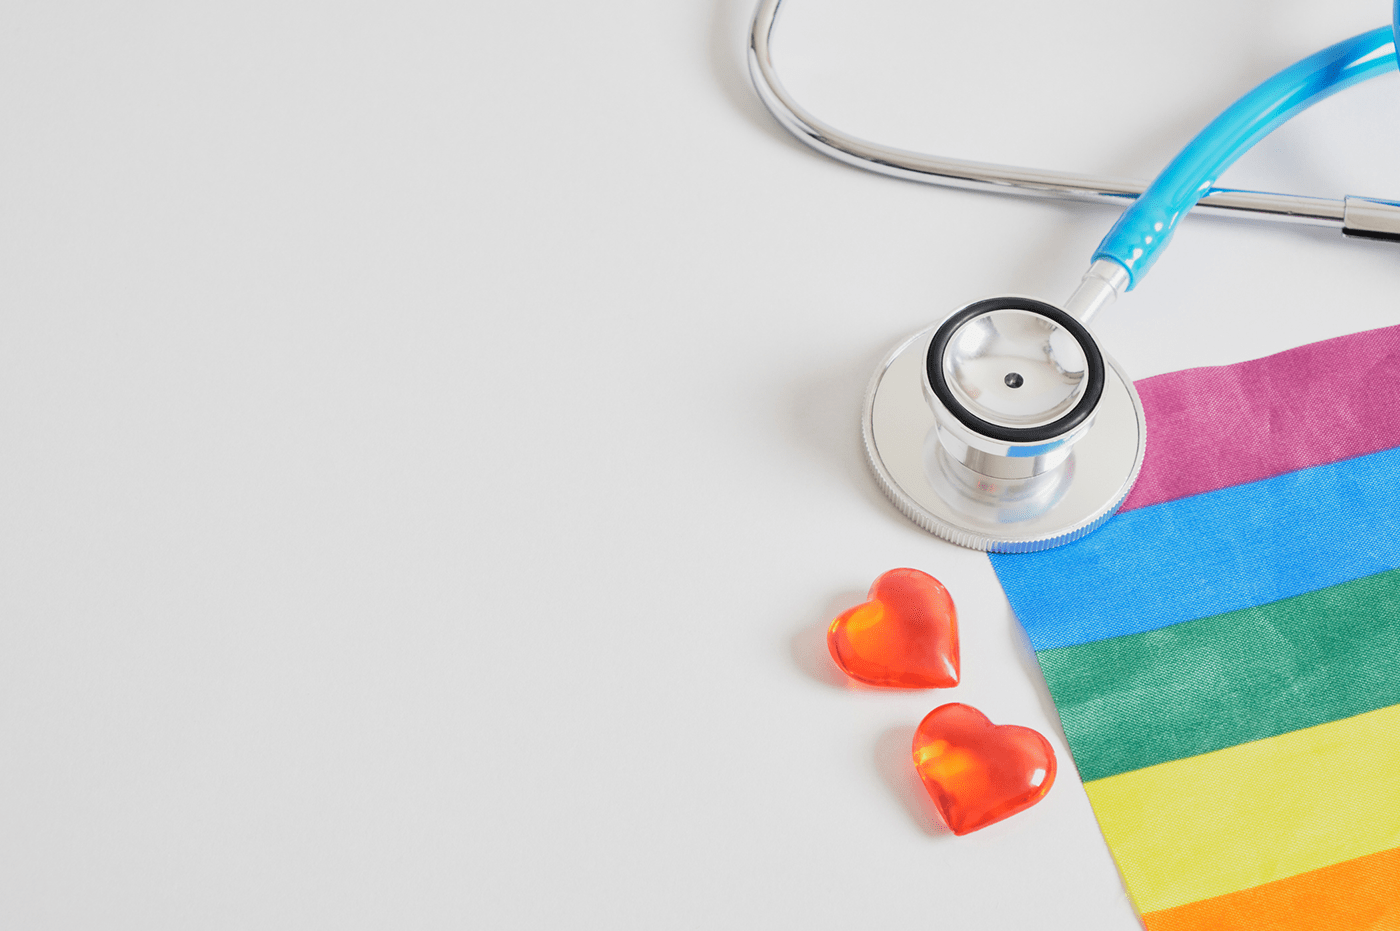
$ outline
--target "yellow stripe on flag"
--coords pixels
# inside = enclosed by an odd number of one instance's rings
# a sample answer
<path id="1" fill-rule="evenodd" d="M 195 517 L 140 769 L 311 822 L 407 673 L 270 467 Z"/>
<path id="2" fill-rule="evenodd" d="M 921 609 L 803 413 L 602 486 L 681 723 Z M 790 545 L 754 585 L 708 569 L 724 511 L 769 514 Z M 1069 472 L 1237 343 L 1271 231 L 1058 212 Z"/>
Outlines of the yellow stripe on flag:
<path id="1" fill-rule="evenodd" d="M 1400 704 L 1330 723 L 1089 782 L 1085 786 L 1103 832 L 1140 914 L 1147 913 L 1238 891 L 1400 846 Z"/>

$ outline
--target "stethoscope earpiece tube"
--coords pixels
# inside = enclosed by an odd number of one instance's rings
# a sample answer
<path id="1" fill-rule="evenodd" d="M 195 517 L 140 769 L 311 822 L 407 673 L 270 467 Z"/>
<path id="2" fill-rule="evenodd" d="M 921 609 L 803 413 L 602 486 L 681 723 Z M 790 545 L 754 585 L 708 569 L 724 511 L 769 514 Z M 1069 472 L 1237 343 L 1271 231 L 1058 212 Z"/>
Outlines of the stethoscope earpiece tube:
<path id="1" fill-rule="evenodd" d="M 1213 186 L 1220 174 L 1268 133 L 1310 106 L 1350 86 L 1397 69 L 1396 37 L 1400 24 L 1400 0 L 1396 0 L 1396 26 L 1381 27 L 1336 44 L 1298 62 L 1257 86 L 1218 116 L 1177 155 L 1132 206 L 1123 213 L 1096 250 L 1093 260 L 1108 259 L 1120 264 L 1129 274 L 1128 290 L 1136 287 L 1172 236 L 1177 224 Z"/>
<path id="2" fill-rule="evenodd" d="M 1077 201 L 1125 207 L 1150 186 L 1144 181 L 967 160 L 914 152 L 863 140 L 822 121 L 802 107 L 783 86 L 773 59 L 773 39 L 785 0 L 758 0 L 750 27 L 747 56 L 751 79 L 760 99 L 773 117 L 799 141 L 835 160 L 879 174 L 917 182 L 985 192 Z M 1332 197 L 1212 188 L 1200 199 L 1195 212 L 1332 228 L 1350 235 L 1396 238 L 1400 229 L 1400 203 L 1377 197 Z M 1349 212 L 1352 201 L 1362 210 Z M 1395 20 L 1400 21 L 1399 4 Z"/>

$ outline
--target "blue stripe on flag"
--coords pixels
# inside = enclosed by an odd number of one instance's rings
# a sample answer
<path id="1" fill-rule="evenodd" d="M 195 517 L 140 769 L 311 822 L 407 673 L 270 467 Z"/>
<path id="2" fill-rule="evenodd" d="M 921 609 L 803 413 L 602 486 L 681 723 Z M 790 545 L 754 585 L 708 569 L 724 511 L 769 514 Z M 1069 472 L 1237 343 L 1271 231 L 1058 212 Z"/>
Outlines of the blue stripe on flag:
<path id="1" fill-rule="evenodd" d="M 1400 567 L 1400 452 L 1398 448 L 1117 514 L 1098 530 L 1073 544 L 1033 554 L 992 554 L 992 564 L 1035 650 L 1074 645 L 1147 630 L 1279 600 Z"/>

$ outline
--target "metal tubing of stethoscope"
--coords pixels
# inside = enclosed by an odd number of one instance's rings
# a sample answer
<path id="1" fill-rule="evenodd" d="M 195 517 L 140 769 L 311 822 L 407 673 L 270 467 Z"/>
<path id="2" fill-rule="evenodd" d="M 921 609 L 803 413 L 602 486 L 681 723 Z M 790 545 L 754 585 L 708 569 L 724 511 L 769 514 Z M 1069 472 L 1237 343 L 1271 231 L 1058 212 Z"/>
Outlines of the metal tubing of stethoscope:
<path id="1" fill-rule="evenodd" d="M 784 0 L 759 0 L 752 24 L 748 60 L 754 85 L 767 109 L 794 136 L 823 154 L 856 167 L 902 179 L 965 189 L 1126 206 L 1148 187 L 1146 182 L 936 157 L 879 145 L 844 133 L 818 120 L 791 97 L 779 79 L 772 60 L 771 43 L 777 17 Z M 1196 211 L 1341 229 L 1363 235 L 1368 233 L 1350 229 L 1346 200 L 1287 194 L 1214 189 L 1197 204 Z M 1366 200 L 1367 204 L 1380 204 L 1389 224 L 1400 211 L 1390 202 Z"/>

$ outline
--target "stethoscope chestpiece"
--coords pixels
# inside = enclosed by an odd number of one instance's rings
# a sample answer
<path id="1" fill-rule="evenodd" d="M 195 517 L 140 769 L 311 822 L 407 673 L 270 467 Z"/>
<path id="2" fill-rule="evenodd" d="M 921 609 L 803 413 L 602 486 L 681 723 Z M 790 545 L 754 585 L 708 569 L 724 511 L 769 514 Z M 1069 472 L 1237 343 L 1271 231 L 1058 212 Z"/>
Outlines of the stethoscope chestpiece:
<path id="1" fill-rule="evenodd" d="M 1088 532 L 1113 513 L 1129 491 L 1141 466 L 1145 435 L 1141 404 L 1131 384 L 1101 351 L 1087 326 L 1057 307 L 1028 297 L 1004 297 L 975 302 L 901 344 L 880 366 L 867 394 L 864 429 L 868 458 L 883 489 L 900 510 L 925 529 L 961 545 L 1003 552 L 1034 551 L 1065 543 Z"/>

